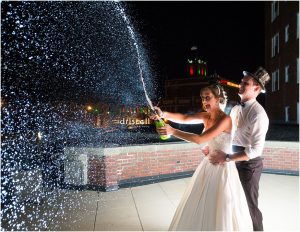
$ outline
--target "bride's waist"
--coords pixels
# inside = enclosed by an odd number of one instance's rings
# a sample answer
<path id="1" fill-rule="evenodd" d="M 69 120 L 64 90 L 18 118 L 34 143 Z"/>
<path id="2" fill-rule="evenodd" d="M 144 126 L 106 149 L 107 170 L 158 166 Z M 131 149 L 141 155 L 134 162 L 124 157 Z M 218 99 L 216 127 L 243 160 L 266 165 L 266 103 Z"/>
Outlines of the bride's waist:
<path id="1" fill-rule="evenodd" d="M 207 165 L 215 166 L 216 167 L 221 166 L 225 167 L 226 166 L 231 166 L 231 165 L 235 166 L 235 162 L 225 162 L 222 164 L 212 164 L 209 159 L 209 155 L 208 155 L 206 156 L 205 156 L 201 162 L 203 162 Z"/>

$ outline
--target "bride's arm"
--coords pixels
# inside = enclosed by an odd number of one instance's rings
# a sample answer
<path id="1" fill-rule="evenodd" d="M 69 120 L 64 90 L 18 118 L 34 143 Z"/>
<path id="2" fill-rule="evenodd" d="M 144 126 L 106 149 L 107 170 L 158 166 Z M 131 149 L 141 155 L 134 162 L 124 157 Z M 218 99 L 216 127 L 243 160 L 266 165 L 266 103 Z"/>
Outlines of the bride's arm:
<path id="1" fill-rule="evenodd" d="M 231 119 L 229 116 L 225 116 L 224 118 L 200 135 L 192 133 L 182 131 L 174 128 L 167 124 L 163 127 L 157 129 L 158 133 L 162 135 L 172 135 L 178 138 L 182 139 L 186 141 L 193 142 L 199 144 L 207 142 L 217 136 L 224 131 L 227 131 L 231 129 Z"/>
<path id="2" fill-rule="evenodd" d="M 224 118 L 215 124 L 207 130 L 200 135 L 201 139 L 201 143 L 209 141 L 216 137 L 223 132 L 231 133 L 232 125 L 232 121 L 230 117 L 231 116 L 225 116 Z"/>
<path id="3" fill-rule="evenodd" d="M 154 107 L 159 116 L 173 122 L 183 124 L 198 124 L 203 123 L 206 113 L 204 112 L 188 115 L 179 113 L 175 113 L 164 111 L 163 111 L 158 107 Z"/>
<path id="4" fill-rule="evenodd" d="M 188 115 L 177 113 L 163 112 L 163 118 L 164 118 L 173 122 L 183 124 L 200 124 L 205 122 L 203 121 L 205 113 L 204 112 L 196 113 L 197 114 Z"/>

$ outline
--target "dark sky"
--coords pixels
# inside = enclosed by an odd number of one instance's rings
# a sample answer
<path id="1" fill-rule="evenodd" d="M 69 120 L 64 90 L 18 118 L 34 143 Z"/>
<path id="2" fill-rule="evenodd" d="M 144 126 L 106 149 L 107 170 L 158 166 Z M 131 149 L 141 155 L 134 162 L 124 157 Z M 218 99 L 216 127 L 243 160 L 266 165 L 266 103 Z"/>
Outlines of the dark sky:
<path id="1" fill-rule="evenodd" d="M 264 2 L 208 2 L 192 1 L 188 2 L 176 1 L 170 1 L 162 2 L 158 1 L 150 2 L 126 2 L 130 13 L 134 17 L 133 21 L 141 35 L 145 46 L 149 51 L 150 58 L 159 73 L 160 78 L 165 78 L 169 79 L 180 78 L 185 74 L 185 64 L 190 49 L 194 44 L 198 47 L 200 58 L 206 61 L 208 65 L 208 73 L 211 74 L 215 72 L 228 79 L 239 81 L 242 75 L 242 70 L 253 71 L 260 65 L 264 66 Z"/>
<path id="2" fill-rule="evenodd" d="M 82 100 L 83 96 L 87 99 L 114 101 L 120 99 L 125 99 L 129 102 L 144 100 L 144 91 L 140 82 L 136 81 L 137 69 L 135 51 L 133 46 L 127 46 L 133 42 L 125 26 L 125 22 L 121 16 L 120 11 L 113 2 L 47 1 L 35 1 L 9 2 L 1 3 L 1 33 L 2 77 L 2 86 L 7 86 L 7 91 L 11 93 L 11 85 L 15 88 L 17 92 L 23 91 L 31 95 L 35 94 L 53 98 Z M 153 97 L 161 93 L 155 93 L 156 89 L 163 89 L 163 81 L 167 79 L 186 78 L 186 63 L 191 46 L 197 46 L 201 59 L 208 63 L 208 75 L 216 72 L 226 79 L 239 81 L 243 70 L 253 71 L 260 65 L 264 65 L 264 2 L 242 2 L 158 1 L 126 1 L 121 3 L 124 7 L 142 44 L 146 49 L 151 67 L 150 72 L 146 62 L 144 74 L 147 88 Z M 132 93 L 129 98 L 127 93 Z"/>

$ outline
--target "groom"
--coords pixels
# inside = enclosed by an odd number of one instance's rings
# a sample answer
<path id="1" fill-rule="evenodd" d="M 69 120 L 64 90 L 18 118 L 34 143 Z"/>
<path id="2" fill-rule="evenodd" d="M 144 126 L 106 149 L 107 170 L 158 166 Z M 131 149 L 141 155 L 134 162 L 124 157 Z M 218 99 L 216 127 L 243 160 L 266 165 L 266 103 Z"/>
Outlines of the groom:
<path id="1" fill-rule="evenodd" d="M 256 97 L 262 92 L 265 92 L 265 84 L 269 82 L 270 77 L 266 70 L 261 67 L 260 66 L 254 74 L 244 71 L 243 74 L 244 76 L 241 81 L 238 93 L 241 99 L 241 104 L 233 107 L 230 114 L 235 132 L 233 139 L 233 154 L 226 154 L 223 152 L 218 150 L 211 153 L 209 157 L 210 162 L 214 164 L 235 161 L 241 182 L 244 189 L 252 220 L 254 231 L 263 231 L 262 214 L 258 207 L 258 198 L 259 182 L 263 166 L 261 155 L 262 155 L 265 139 L 269 124 L 269 119 L 263 107 L 256 101 Z"/>

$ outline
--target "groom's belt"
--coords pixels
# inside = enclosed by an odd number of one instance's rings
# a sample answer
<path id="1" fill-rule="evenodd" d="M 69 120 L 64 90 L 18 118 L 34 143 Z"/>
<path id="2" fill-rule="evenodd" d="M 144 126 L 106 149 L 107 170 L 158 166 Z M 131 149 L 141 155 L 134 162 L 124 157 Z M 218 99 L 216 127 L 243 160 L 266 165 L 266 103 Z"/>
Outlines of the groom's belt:
<path id="1" fill-rule="evenodd" d="M 233 152 L 238 152 L 246 150 L 244 149 L 246 148 L 242 146 L 232 145 L 232 148 Z"/>
<path id="2" fill-rule="evenodd" d="M 259 156 L 259 157 L 254 158 L 247 161 L 236 161 L 236 164 L 239 164 L 248 163 L 248 164 L 252 162 L 257 162 L 263 160 L 263 158 Z M 244 149 L 246 148 L 242 146 L 232 145 L 232 151 L 234 152 L 238 152 L 246 150 Z"/>

